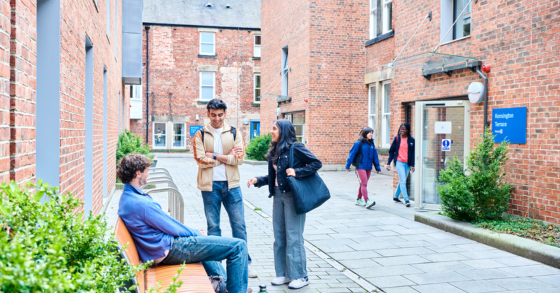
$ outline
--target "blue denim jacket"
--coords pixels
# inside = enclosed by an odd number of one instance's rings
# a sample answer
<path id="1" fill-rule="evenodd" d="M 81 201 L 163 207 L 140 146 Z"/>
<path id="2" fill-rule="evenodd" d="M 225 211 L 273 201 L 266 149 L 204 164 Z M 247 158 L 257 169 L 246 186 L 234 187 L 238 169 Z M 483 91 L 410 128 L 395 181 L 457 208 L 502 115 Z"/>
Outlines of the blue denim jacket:
<path id="1" fill-rule="evenodd" d="M 118 215 L 122 218 L 136 245 L 141 261 L 147 261 L 157 259 L 165 256 L 165 250 L 170 250 L 175 237 L 201 236 L 200 231 L 185 226 L 165 213 L 159 204 L 154 201 L 151 197 L 139 189 L 129 184 L 125 184 L 119 203 Z"/>
<path id="2" fill-rule="evenodd" d="M 280 154 L 277 163 L 278 175 L 275 171 L 271 160 L 268 161 L 268 175 L 259 177 L 257 177 L 258 181 L 255 186 L 259 188 L 265 185 L 269 185 L 269 198 L 274 195 L 275 180 L 276 176 L 278 181 L 278 186 L 281 192 L 291 192 L 291 190 L 287 183 L 287 176 L 286 171 L 289 167 L 289 148 L 288 150 Z M 322 162 L 301 143 L 296 143 L 294 147 L 293 169 L 295 170 L 296 178 L 304 178 L 314 174 L 322 167 Z"/>
<path id="3" fill-rule="evenodd" d="M 357 168 L 358 169 L 368 170 L 372 170 L 372 166 L 374 165 L 377 171 L 381 171 L 378 155 L 374 142 L 372 140 L 372 143 L 362 142 L 361 160 Z M 360 141 L 356 141 L 353 146 L 350 152 L 347 160 L 346 169 L 348 170 L 355 157 L 358 153 Z"/>

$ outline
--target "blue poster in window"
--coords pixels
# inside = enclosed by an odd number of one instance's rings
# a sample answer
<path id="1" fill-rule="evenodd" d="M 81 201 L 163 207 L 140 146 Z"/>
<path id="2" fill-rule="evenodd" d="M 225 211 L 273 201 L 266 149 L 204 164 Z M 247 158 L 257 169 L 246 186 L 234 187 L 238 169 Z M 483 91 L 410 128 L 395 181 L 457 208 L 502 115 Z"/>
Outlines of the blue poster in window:
<path id="1" fill-rule="evenodd" d="M 512 108 L 492 109 L 492 133 L 495 137 L 493 142 L 498 143 L 506 141 L 510 143 L 519 144 L 526 144 L 527 120 L 527 107 L 518 107 L 516 108 Z"/>
<path id="2" fill-rule="evenodd" d="M 203 127 L 204 126 L 196 125 L 190 125 L 189 128 L 189 134 L 192 136 L 194 136 L 198 130 L 202 129 Z"/>

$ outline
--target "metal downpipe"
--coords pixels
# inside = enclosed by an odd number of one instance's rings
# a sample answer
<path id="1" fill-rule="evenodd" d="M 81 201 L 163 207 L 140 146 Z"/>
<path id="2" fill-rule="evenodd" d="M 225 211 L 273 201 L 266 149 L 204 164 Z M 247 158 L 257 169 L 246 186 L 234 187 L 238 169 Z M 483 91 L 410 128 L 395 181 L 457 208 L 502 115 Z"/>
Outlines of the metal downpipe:
<path id="1" fill-rule="evenodd" d="M 146 144 L 149 144 L 149 31 L 150 27 L 146 26 L 145 28 L 146 32 L 146 46 L 147 50 L 146 67 L 146 136 L 145 141 L 146 139 Z"/>
<path id="2" fill-rule="evenodd" d="M 484 127 L 483 132 L 485 136 L 486 129 L 488 126 L 488 118 L 487 113 L 488 111 L 487 104 L 488 96 L 487 98 L 488 91 L 487 86 L 488 88 L 488 79 L 481 71 L 479 67 L 478 68 L 477 66 L 476 71 L 480 77 L 484 80 L 484 88 L 483 92 L 484 104 Z"/>

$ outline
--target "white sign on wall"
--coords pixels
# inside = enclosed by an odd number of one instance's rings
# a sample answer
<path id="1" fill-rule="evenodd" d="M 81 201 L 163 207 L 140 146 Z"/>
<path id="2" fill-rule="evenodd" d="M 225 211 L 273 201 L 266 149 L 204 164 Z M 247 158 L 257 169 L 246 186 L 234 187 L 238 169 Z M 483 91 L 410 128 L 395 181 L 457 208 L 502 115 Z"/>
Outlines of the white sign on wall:
<path id="1" fill-rule="evenodd" d="M 452 122 L 450 121 L 436 121 L 435 124 L 435 134 L 451 134 L 452 132 Z"/>

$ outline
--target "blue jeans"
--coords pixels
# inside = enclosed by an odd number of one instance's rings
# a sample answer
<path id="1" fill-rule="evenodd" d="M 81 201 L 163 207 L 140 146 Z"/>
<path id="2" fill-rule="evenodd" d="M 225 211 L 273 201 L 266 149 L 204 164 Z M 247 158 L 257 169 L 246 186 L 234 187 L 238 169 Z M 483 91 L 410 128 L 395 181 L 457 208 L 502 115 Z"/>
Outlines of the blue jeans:
<path id="1" fill-rule="evenodd" d="M 409 174 L 410 168 L 410 166 L 406 163 L 400 162 L 402 161 L 397 161 L 396 164 L 396 169 L 398 174 L 399 180 L 394 198 L 398 198 L 402 191 L 402 193 L 403 197 L 405 201 L 405 202 L 409 202 L 409 198 L 407 193 L 406 182 Z"/>
<path id="2" fill-rule="evenodd" d="M 202 191 L 202 195 L 204 204 L 204 208 L 207 221 L 207 234 L 210 236 L 221 236 L 220 221 L 220 215 L 222 202 L 228 215 L 232 231 L 232 237 L 247 241 L 247 235 L 244 214 L 244 205 L 241 190 L 239 187 L 228 190 L 228 185 L 227 181 L 215 181 L 213 184 L 213 188 L 212 192 Z M 248 263 L 251 264 L 251 259 L 248 255 Z"/>
<path id="3" fill-rule="evenodd" d="M 196 263 L 201 262 L 209 276 L 222 276 L 226 279 L 228 293 L 234 293 L 238 292 L 243 293 L 247 292 L 248 282 L 247 251 L 246 242 L 238 239 L 212 236 L 194 236 L 192 237 L 176 237 L 171 250 L 167 256 L 161 263 L 165 265 L 174 265 L 186 263 Z M 225 271 L 220 262 L 225 259 L 227 260 L 227 278 L 225 275 Z"/>
<path id="4" fill-rule="evenodd" d="M 283 193 L 276 185 L 273 203 L 273 218 L 274 246 L 273 244 L 275 271 L 277 277 L 285 277 L 292 280 L 307 277 L 306 260 L 306 256 L 303 233 L 305 224 L 306 214 L 296 214 L 293 196 L 291 192 Z"/>

